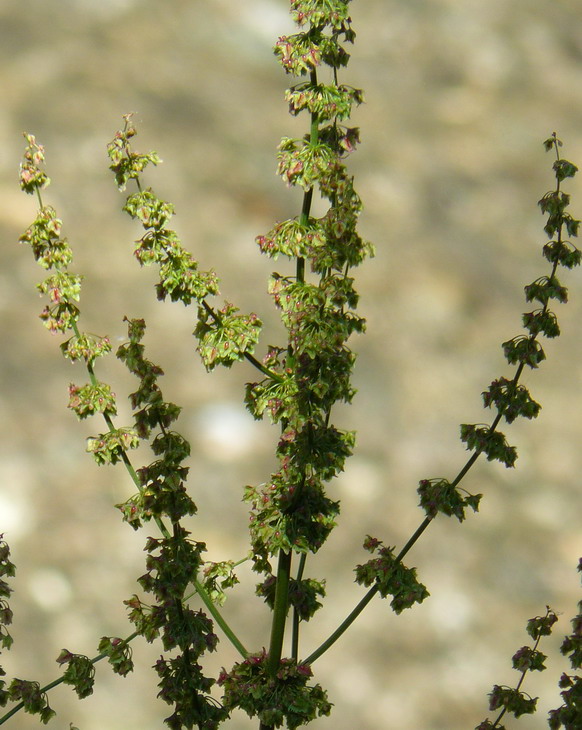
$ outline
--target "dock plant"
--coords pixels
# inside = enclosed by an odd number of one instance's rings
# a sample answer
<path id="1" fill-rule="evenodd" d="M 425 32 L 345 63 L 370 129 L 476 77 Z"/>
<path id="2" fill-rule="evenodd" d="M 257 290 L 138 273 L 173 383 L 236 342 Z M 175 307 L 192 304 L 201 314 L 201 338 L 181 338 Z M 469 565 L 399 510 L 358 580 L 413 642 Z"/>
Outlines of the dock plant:
<path id="1" fill-rule="evenodd" d="M 518 334 L 502 344 L 508 370 L 485 387 L 481 397 L 488 416 L 484 423 L 460 425 L 460 436 L 469 456 L 449 477 L 423 477 L 418 486 L 420 524 L 402 547 L 390 545 L 383 536 L 361 535 L 365 558 L 352 569 L 362 597 L 336 629 L 309 648 L 299 641 L 304 623 L 314 622 L 325 599 L 325 580 L 310 574 L 310 557 L 323 549 L 341 511 L 334 480 L 355 448 L 355 432 L 334 426 L 334 406 L 354 400 L 352 334 L 365 332 L 366 322 L 358 312 L 357 269 L 375 250 L 357 231 L 362 202 L 346 162 L 359 143 L 360 131 L 349 123 L 353 108 L 363 102 L 363 92 L 348 85 L 346 71 L 355 37 L 347 0 L 290 0 L 290 10 L 297 32 L 277 38 L 273 54 L 292 83 L 284 96 L 291 115 L 304 119 L 304 136 L 282 138 L 277 150 L 277 172 L 286 185 L 301 190 L 301 205 L 294 215 L 256 236 L 256 249 L 278 266 L 266 286 L 285 333 L 278 345 L 263 343 L 261 314 L 244 312 L 221 293 L 219 276 L 194 257 L 171 226 L 175 208 L 150 186 L 161 158 L 154 152 L 139 152 L 138 131 L 131 113 L 106 147 L 113 181 L 121 193 L 123 210 L 135 223 L 137 236 L 131 252 L 138 265 L 157 269 L 156 296 L 191 308 L 197 354 L 207 372 L 246 361 L 255 368 L 255 379 L 244 387 L 244 405 L 256 420 L 268 419 L 278 431 L 275 469 L 261 483 L 240 488 L 250 516 L 248 558 L 256 575 L 256 600 L 269 605 L 272 619 L 261 646 L 252 646 L 224 616 L 221 606 L 239 582 L 236 559 L 216 563 L 207 559 L 207 546 L 195 536 L 199 510 L 188 487 L 190 445 L 180 431 L 181 406 L 168 401 L 162 389 L 163 366 L 149 360 L 144 344 L 145 320 L 125 317 L 128 338 L 114 353 L 135 379 L 135 390 L 128 395 L 133 415 L 131 423 L 119 424 L 117 398 L 100 374 L 100 359 L 113 353 L 110 339 L 83 330 L 81 307 L 83 276 L 77 273 L 61 219 L 45 197 L 49 183 L 43 146 L 27 132 L 19 186 L 35 199 L 39 211 L 19 241 L 28 246 L 46 276 L 36 287 L 48 300 L 39 317 L 47 329 L 61 338 L 61 355 L 78 365 L 78 383 L 69 386 L 69 408 L 79 419 L 96 418 L 96 433 L 87 441 L 87 450 L 98 466 L 116 465 L 126 470 L 133 494 L 116 507 L 127 528 L 144 533 L 145 565 L 134 592 L 124 601 L 131 627 L 97 640 L 93 658 L 66 647 L 57 658 L 59 676 L 47 683 L 17 678 L 0 679 L 1 726 L 22 711 L 37 715 L 42 723 L 51 721 L 50 690 L 59 683 L 69 684 L 81 699 L 93 692 L 98 662 L 105 659 L 122 678 L 134 669 L 132 642 L 157 642 L 161 656 L 155 664 L 160 700 L 169 706 L 166 724 L 172 730 L 221 728 L 241 709 L 263 730 L 282 727 L 292 730 L 333 712 L 333 699 L 317 679 L 317 660 L 336 643 L 372 600 L 385 599 L 397 615 L 430 598 L 409 558 L 411 549 L 437 518 L 463 521 L 478 508 L 483 495 L 470 493 L 467 475 L 479 457 L 514 468 L 518 454 L 500 427 L 519 418 L 535 419 L 541 408 L 522 381 L 524 373 L 538 368 L 546 358 L 546 342 L 561 334 L 554 306 L 567 302 L 568 294 L 558 275 L 580 264 L 581 252 L 573 243 L 580 224 L 569 212 L 570 196 L 563 188 L 578 170 L 561 155 L 562 143 L 553 132 L 543 144 L 552 158 L 554 185 L 538 202 L 545 219 L 544 270 L 524 289 L 527 306 Z M 550 607 L 526 625 L 534 645 L 522 647 L 512 659 L 520 678 L 514 687 L 494 685 L 489 706 L 496 719 L 482 721 L 477 729 L 503 728 L 501 718 L 534 713 L 537 702 L 521 688 L 528 672 L 545 669 L 540 643 L 558 619 Z M 551 730 L 582 728 L 582 677 L 564 673 L 559 680 L 564 704 L 549 714 Z M 15 570 L 5 534 L 0 540 L 0 644 L 4 650 L 12 646 L 10 597 Z M 561 647 L 576 673 L 582 662 L 582 602 Z M 235 648 L 239 659 L 213 677 L 204 666 L 206 657 L 227 642 Z M 155 458 L 145 465 L 135 463 L 135 449 L 146 442 Z"/>

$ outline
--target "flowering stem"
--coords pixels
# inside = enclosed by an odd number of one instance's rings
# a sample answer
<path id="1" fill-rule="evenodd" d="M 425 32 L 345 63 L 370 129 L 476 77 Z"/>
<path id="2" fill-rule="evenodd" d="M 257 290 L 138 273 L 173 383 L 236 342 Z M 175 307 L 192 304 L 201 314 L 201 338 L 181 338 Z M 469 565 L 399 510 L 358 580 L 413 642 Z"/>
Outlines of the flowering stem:
<path id="1" fill-rule="evenodd" d="M 285 624 L 288 611 L 288 593 L 290 576 L 292 553 L 280 550 L 278 560 L 277 581 L 275 595 L 269 652 L 269 657 L 268 670 L 271 675 L 275 675 L 278 669 L 282 653 L 282 648 L 284 636 Z"/>
<path id="2" fill-rule="evenodd" d="M 293 612 L 292 637 L 292 658 L 296 660 L 298 659 L 299 631 L 300 618 L 299 613 L 296 607 L 294 607 Z M 298 585 L 302 579 L 304 571 L 307 555 L 306 553 L 301 553 L 300 561 L 297 572 L 296 581 Z"/>
<path id="3" fill-rule="evenodd" d="M 197 593 L 203 602 L 207 609 L 228 639 L 241 655 L 244 659 L 249 653 L 229 625 L 217 607 L 213 602 L 201 583 L 195 579 L 194 584 Z"/>
<path id="4" fill-rule="evenodd" d="M 229 625 L 200 582 L 196 579 L 193 583 L 200 598 L 228 639 L 240 654 L 246 658 L 248 652 Z M 143 491 L 143 485 L 125 449 L 122 448 L 120 452 L 121 459 L 132 481 L 140 493 Z M 161 534 L 167 539 L 171 536 L 170 531 L 160 516 L 155 516 L 154 520 Z M 91 384 L 97 386 L 99 381 L 95 373 L 92 360 L 86 360 L 85 363 Z M 102 414 L 110 434 L 115 432 L 115 425 L 109 413 L 103 412 Z M 280 376 L 272 372 L 257 361 L 254 363 L 263 372 L 274 379 Z M 77 321 L 73 320 L 70 327 L 78 340 L 81 335 Z M 40 208 L 44 209 L 44 204 L 40 190 L 37 185 L 36 192 Z M 23 705 L 17 705 L 12 711 L 1 720 L 0 724 L 17 711 Z M 40 691 L 45 691 L 62 682 L 62 678 L 52 683 Z M 216 319 L 220 317 L 204 302 L 207 308 Z M 99 661 L 106 655 L 101 653 L 93 662 Z M 139 634 L 135 632 L 127 641 L 132 639 Z M 254 357 L 249 356 L 252 362 Z"/>
<path id="5" fill-rule="evenodd" d="M 300 223 L 303 226 L 307 226 L 309 219 L 313 194 L 313 186 L 304 192 Z M 310 138 L 310 144 L 316 144 L 319 136 L 319 120 L 317 114 L 311 113 Z M 305 278 L 305 259 L 298 256 L 296 273 L 297 281 L 302 282 Z M 314 67 L 310 73 L 310 79 L 313 86 L 317 86 L 317 72 Z"/>
<path id="6" fill-rule="evenodd" d="M 249 351 L 244 353 L 244 357 L 256 368 L 265 375 L 274 381 L 282 382 L 283 378 L 278 374 L 267 367 L 253 356 Z M 204 308 L 218 325 L 222 325 L 222 320 L 219 313 L 217 313 L 204 299 L 201 303 Z"/>
<path id="7" fill-rule="evenodd" d="M 378 590 L 378 584 L 375 583 L 348 616 L 340 625 L 304 662 L 311 664 L 332 646 L 357 618 Z M 400 563 L 409 551 L 432 522 L 435 517 L 426 517 L 396 557 L 395 564 Z M 456 487 L 462 480 L 475 463 L 481 454 L 483 450 L 475 450 L 451 483 L 451 487 Z M 513 385 L 517 385 L 525 367 L 525 363 L 520 361 L 512 380 Z M 503 412 L 498 412 L 489 427 L 489 433 L 494 433 L 503 416 Z M 557 262 L 554 262 L 550 279 L 552 279 L 557 269 Z M 547 301 L 541 311 L 546 312 L 548 308 Z M 561 241 L 561 230 L 558 234 L 558 241 Z M 536 340 L 536 336 L 532 336 L 532 340 Z"/>
<path id="8" fill-rule="evenodd" d="M 349 627 L 361 613 L 375 595 L 378 589 L 378 584 L 374 584 L 338 628 L 311 654 L 304 660 L 304 664 L 311 664 L 331 647 Z"/>
<path id="9" fill-rule="evenodd" d="M 312 187 L 304 193 L 303 199 L 302 210 L 300 218 L 300 225 L 306 226 L 309 219 L 310 212 L 313 194 L 313 187 Z M 297 281 L 302 282 L 305 278 L 305 260 L 302 256 L 297 258 L 296 275 Z"/>
<path id="10" fill-rule="evenodd" d="M 275 676 L 279 668 L 281 658 L 286 619 L 288 611 L 288 592 L 290 576 L 292 553 L 281 550 L 279 552 L 275 596 L 271 629 L 271 636 L 268 657 L 267 670 L 270 676 Z M 259 730 L 272 730 L 273 726 L 260 722 Z"/>
<path id="11" fill-rule="evenodd" d="M 4 724 L 9 719 L 22 709 L 24 708 L 24 703 L 20 702 L 4 715 L 0 719 L 0 725 Z M 40 688 L 39 693 L 42 694 L 63 683 L 64 679 L 64 675 Z M 135 631 L 122 641 L 124 644 L 128 644 L 140 635 L 139 632 Z M 95 664 L 108 656 L 108 653 L 101 653 L 89 661 L 91 664 Z"/>

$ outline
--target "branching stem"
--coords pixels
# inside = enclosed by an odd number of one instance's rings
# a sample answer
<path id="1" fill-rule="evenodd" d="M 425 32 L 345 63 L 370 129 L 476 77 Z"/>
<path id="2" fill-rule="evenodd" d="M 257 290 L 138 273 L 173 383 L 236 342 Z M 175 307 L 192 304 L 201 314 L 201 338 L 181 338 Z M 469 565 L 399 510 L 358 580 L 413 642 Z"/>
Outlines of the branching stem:
<path id="1" fill-rule="evenodd" d="M 293 659 L 298 660 L 299 632 L 300 618 L 299 613 L 295 607 L 293 613 L 292 636 L 292 640 L 291 644 L 292 648 L 291 655 Z M 302 553 L 300 559 L 296 577 L 297 584 L 300 584 L 303 577 L 304 570 L 307 557 L 307 553 Z"/>
<path id="2" fill-rule="evenodd" d="M 4 724 L 9 719 L 24 708 L 24 703 L 20 702 L 4 715 L 0 719 L 0 725 Z M 39 692 L 43 694 L 64 682 L 64 675 L 40 688 Z M 128 644 L 140 635 L 139 632 L 134 632 L 122 641 L 124 644 Z M 89 661 L 93 664 L 93 665 L 107 657 L 107 653 L 101 653 Z"/>
<path id="3" fill-rule="evenodd" d="M 270 639 L 268 671 L 272 676 L 277 672 L 282 654 L 282 647 L 283 643 L 286 619 L 289 607 L 288 602 L 288 595 L 292 555 L 291 551 L 287 552 L 282 550 L 279 552 L 278 563 L 277 578 Z"/>
<path id="4" fill-rule="evenodd" d="M 267 367 L 257 359 L 249 352 L 245 352 L 244 355 L 248 362 L 249 362 L 262 373 L 274 381 L 282 382 L 283 378 L 277 373 Z M 219 326 L 223 323 L 219 313 L 214 308 L 210 306 L 206 300 L 202 300 L 202 305 L 207 312 Z"/>
<path id="5" fill-rule="evenodd" d="M 249 653 L 242 643 L 231 628 L 218 608 L 213 602 L 201 583 L 195 579 L 194 584 L 197 593 L 203 602 L 205 606 L 216 622 L 220 627 L 225 635 L 242 657 L 246 658 Z"/>

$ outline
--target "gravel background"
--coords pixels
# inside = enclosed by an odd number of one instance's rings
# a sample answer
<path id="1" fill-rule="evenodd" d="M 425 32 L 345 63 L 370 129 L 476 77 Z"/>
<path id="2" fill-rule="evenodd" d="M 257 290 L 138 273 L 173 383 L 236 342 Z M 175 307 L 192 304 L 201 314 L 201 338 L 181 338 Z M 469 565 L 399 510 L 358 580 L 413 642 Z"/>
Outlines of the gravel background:
<path id="1" fill-rule="evenodd" d="M 263 345 L 280 340 L 280 327 L 266 292 L 266 276 L 285 265 L 260 258 L 253 237 L 299 212 L 300 196 L 275 177 L 275 147 L 282 135 L 303 135 L 306 120 L 289 118 L 282 96 L 289 81 L 271 54 L 276 37 L 292 29 L 285 0 L 5 0 L 0 5 L 0 334 L 3 344 L 0 362 L 0 523 L 17 565 L 13 651 L 2 656 L 8 675 L 48 682 L 58 675 L 54 659 L 63 647 L 93 656 L 100 636 L 130 633 L 122 601 L 136 590 L 135 578 L 142 573 L 145 533 L 133 534 L 110 506 L 133 493 L 122 469 L 96 468 L 84 451 L 84 438 L 102 428 L 96 423 L 78 423 L 66 408 L 68 382 L 83 382 L 83 372 L 60 358 L 58 343 L 36 319 L 43 306 L 33 287 L 42 278 L 29 252 L 15 243 L 35 215 L 35 202 L 18 191 L 17 176 L 24 129 L 45 145 L 52 184 L 44 199 L 56 207 L 75 252 L 75 268 L 86 275 L 82 297 L 82 328 L 124 340 L 123 315 L 147 318 L 149 357 L 165 367 L 165 396 L 185 407 L 178 427 L 192 441 L 191 487 L 201 515 L 191 522 L 196 539 L 208 541 L 210 559 L 241 558 L 247 550 L 241 486 L 268 479 L 277 429 L 254 423 L 241 406 L 243 383 L 255 377 L 249 365 L 206 375 L 195 352 L 193 311 L 154 301 L 155 271 L 140 270 L 130 254 L 139 229 L 119 210 L 123 201 L 108 172 L 105 148 L 125 112 L 135 111 L 142 150 L 156 148 L 165 162 L 147 178 L 159 194 L 176 204 L 175 227 L 204 267 L 219 271 L 224 297 L 265 319 Z M 308 562 L 311 576 L 328 578 L 328 601 L 301 641 L 306 655 L 347 615 L 363 593 L 353 582 L 352 566 L 366 559 L 360 544 L 368 532 L 400 547 L 422 521 L 415 489 L 419 479 L 455 475 L 467 457 L 457 437 L 459 423 L 487 421 L 479 395 L 494 377 L 509 373 L 498 344 L 519 333 L 524 285 L 548 271 L 539 254 L 546 237 L 536 202 L 552 185 L 551 161 L 540 144 L 554 129 L 565 141 L 565 157 L 582 164 L 582 7 L 578 0 L 368 0 L 352 3 L 357 42 L 342 80 L 365 91 L 366 102 L 352 118 L 361 128 L 362 146 L 349 162 L 365 205 L 360 231 L 377 245 L 377 257 L 356 272 L 369 334 L 352 341 L 359 356 L 355 378 L 359 391 L 352 408 L 337 408 L 336 424 L 358 431 L 358 448 L 330 492 L 342 500 L 342 517 L 324 552 Z M 517 423 L 506 430 L 520 457 L 515 470 L 480 462 L 465 483 L 469 491 L 485 493 L 481 511 L 461 525 L 439 518 L 408 557 L 433 596 L 422 605 L 396 618 L 386 602 L 374 601 L 352 630 L 314 666 L 336 707 L 331 717 L 312 723 L 317 730 L 467 730 L 484 719 L 491 685 L 516 683 L 509 657 L 526 641 L 525 622 L 549 604 L 564 615 L 547 647 L 549 672 L 527 680 L 526 690 L 540 697 L 540 714 L 526 723 L 529 730 L 546 727 L 546 711 L 560 704 L 556 680 L 567 665 L 556 650 L 580 595 L 577 561 L 582 552 L 582 408 L 582 284 L 577 271 L 564 274 L 572 302 L 558 310 L 563 337 L 547 344 L 548 362 L 523 380 L 544 408 L 537 422 Z M 95 695 L 79 704 L 68 687 L 51 691 L 51 705 L 60 713 L 49 727 L 67 730 L 70 720 L 82 730 L 159 730 L 169 709 L 158 700 L 153 664 L 162 648 L 136 645 L 137 672 L 123 680 L 99 664 Z M 268 614 L 253 596 L 253 578 L 242 570 L 244 585 L 230 598 L 225 610 L 247 645 L 258 649 L 267 642 Z M 98 366 L 119 395 L 122 424 L 129 418 L 123 397 L 134 385 L 113 357 Z M 582 177 L 569 183 L 573 214 L 582 217 Z M 225 643 L 223 655 L 210 661 L 216 670 L 237 658 Z M 39 725 L 20 714 L 6 726 L 26 730 Z M 234 715 L 228 730 L 255 728 L 257 723 Z"/>

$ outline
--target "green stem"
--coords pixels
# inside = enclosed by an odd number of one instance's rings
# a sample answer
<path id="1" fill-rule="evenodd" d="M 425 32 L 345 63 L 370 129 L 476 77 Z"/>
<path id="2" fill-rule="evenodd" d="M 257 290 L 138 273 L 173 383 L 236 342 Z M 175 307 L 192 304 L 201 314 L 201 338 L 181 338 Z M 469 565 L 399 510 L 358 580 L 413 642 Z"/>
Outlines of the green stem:
<path id="1" fill-rule="evenodd" d="M 221 613 L 213 602 L 201 583 L 195 579 L 194 585 L 198 594 L 209 612 L 220 627 L 225 635 L 243 658 L 247 657 L 249 653 L 229 625 Z"/>
<path id="2" fill-rule="evenodd" d="M 270 641 L 267 669 L 269 675 L 274 676 L 278 670 L 282 654 L 282 649 L 288 606 L 288 592 L 290 576 L 292 553 L 279 550 L 278 566 Z M 258 730 L 273 730 L 274 726 L 261 722 Z"/>
<path id="3" fill-rule="evenodd" d="M 293 610 L 292 637 L 292 650 L 291 655 L 294 660 L 298 660 L 299 636 L 299 628 L 300 620 L 299 613 L 295 607 Z M 301 553 L 300 562 L 298 567 L 296 579 L 298 585 L 302 579 L 307 557 L 307 553 Z"/>
<path id="4" fill-rule="evenodd" d="M 303 197 L 302 210 L 300 217 L 300 225 L 305 226 L 308 224 L 313 196 L 313 188 L 311 188 L 305 192 Z M 297 258 L 296 277 L 297 281 L 302 282 L 305 280 L 305 260 L 302 256 Z"/>
<path id="5" fill-rule="evenodd" d="M 302 662 L 306 664 L 311 664 L 331 647 L 351 625 L 375 595 L 378 589 L 378 585 L 374 584 L 338 628 L 311 654 Z"/>
<path id="6" fill-rule="evenodd" d="M 229 625 L 219 610 L 211 600 L 207 593 L 200 582 L 195 581 L 196 591 L 216 622 L 220 627 L 227 638 L 245 659 L 248 654 L 248 652 Z M 136 471 L 131 462 L 125 450 L 122 450 L 122 460 L 129 475 L 139 491 L 141 492 L 143 488 Z M 155 522 L 162 535 L 167 539 L 171 538 L 171 533 L 161 518 L 157 515 Z M 91 363 L 87 361 L 87 368 L 91 382 L 94 386 L 98 382 Z M 108 414 L 103 414 L 105 420 L 110 432 L 115 431 L 115 426 L 111 418 Z M 78 338 L 80 334 L 76 321 L 73 324 L 73 331 Z"/>
<path id="7" fill-rule="evenodd" d="M 348 616 L 332 634 L 313 652 L 305 659 L 305 663 L 311 664 L 332 646 L 357 618 L 377 592 L 378 587 L 375 583 Z M 434 517 L 426 517 L 404 546 L 395 559 L 396 564 L 401 562 L 405 556 L 432 522 Z M 479 457 L 481 452 L 477 451 L 472 454 L 451 484 L 456 487 Z M 497 414 L 489 428 L 494 432 L 501 418 L 501 414 Z M 523 369 L 523 363 L 517 369 L 514 380 L 517 381 Z"/>
<path id="8" fill-rule="evenodd" d="M 24 708 L 24 703 L 21 702 L 16 705 L 8 712 L 0 718 L 0 725 L 4 724 L 9 719 L 22 709 Z M 43 694 L 49 691 L 53 688 L 64 682 L 64 675 L 40 688 L 40 693 Z M 108 655 L 105 653 L 101 653 L 89 661 L 93 665 L 100 661 Z M 134 632 L 127 637 L 127 638 L 123 640 L 125 644 L 127 644 L 140 635 L 139 632 Z"/>
<path id="9" fill-rule="evenodd" d="M 288 594 L 290 575 L 292 553 L 279 550 L 278 565 L 270 642 L 268 660 L 268 671 L 270 675 L 275 675 L 279 667 L 282 654 L 282 650 L 286 620 L 288 611 Z"/>
<path id="10" fill-rule="evenodd" d="M 312 663 L 330 648 L 351 625 L 365 608 L 377 592 L 378 588 L 378 584 L 374 584 L 338 628 L 311 654 L 304 661 L 308 664 Z M 420 537 L 434 518 L 427 517 L 411 537 L 395 559 L 395 562 L 400 562 Z"/>
<path id="11" fill-rule="evenodd" d="M 208 610 L 225 635 L 244 659 L 248 656 L 248 652 L 219 610 L 212 601 L 201 583 L 195 579 L 194 585 L 198 594 Z M 132 464 L 126 451 L 122 450 L 121 457 L 127 472 L 140 493 L 143 491 L 143 486 L 135 469 Z M 248 353 L 247 358 L 266 375 L 274 379 L 281 380 L 280 376 L 274 373 L 257 361 Z M 170 538 L 171 534 L 161 517 L 157 516 L 154 520 L 164 538 Z M 86 361 L 86 366 L 91 384 L 95 386 L 99 383 L 91 361 Z M 102 413 L 110 434 L 115 431 L 115 425 L 109 413 Z M 20 703 L 2 718 L 0 718 L 0 724 L 2 724 L 22 708 L 24 703 Z M 81 335 L 77 321 L 72 321 L 72 330 L 78 339 Z M 63 682 L 62 676 L 41 690 L 46 691 Z M 36 189 L 38 201 L 41 209 L 43 208 L 43 200 L 38 186 Z M 205 306 L 215 319 L 220 317 L 204 302 Z M 91 663 L 97 662 L 107 655 L 101 653 Z M 130 641 L 140 634 L 136 631 L 125 641 Z M 137 181 L 138 189 L 141 189 L 138 178 Z"/>
<path id="12" fill-rule="evenodd" d="M 279 382 L 283 382 L 283 377 L 267 367 L 253 356 L 253 355 L 245 351 L 244 355 L 248 362 L 250 362 L 252 365 L 269 378 L 275 381 Z"/>
<path id="13" fill-rule="evenodd" d="M 311 188 L 304 193 L 302 207 L 302 211 L 300 217 L 300 223 L 303 225 L 307 225 L 309 218 L 312 201 L 313 193 L 313 188 Z"/>
<path id="14" fill-rule="evenodd" d="M 304 192 L 301 215 L 299 220 L 302 226 L 307 226 L 309 219 L 313 194 L 313 187 Z M 311 113 L 310 136 L 310 144 L 314 145 L 317 144 L 319 137 L 319 119 L 316 113 Z M 305 280 L 305 259 L 298 256 L 297 261 L 296 275 L 297 281 L 302 282 Z M 310 73 L 310 79 L 313 86 L 317 86 L 317 72 L 315 68 Z"/>
<path id="15" fill-rule="evenodd" d="M 318 140 L 319 136 L 319 119 L 316 113 L 311 113 L 310 140 L 310 144 L 316 144 Z M 315 67 L 310 70 L 310 82 L 312 86 L 316 87 L 318 82 L 317 75 L 317 70 Z"/>

